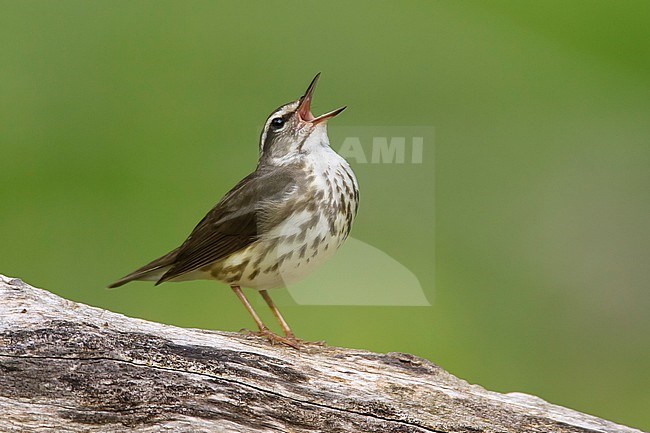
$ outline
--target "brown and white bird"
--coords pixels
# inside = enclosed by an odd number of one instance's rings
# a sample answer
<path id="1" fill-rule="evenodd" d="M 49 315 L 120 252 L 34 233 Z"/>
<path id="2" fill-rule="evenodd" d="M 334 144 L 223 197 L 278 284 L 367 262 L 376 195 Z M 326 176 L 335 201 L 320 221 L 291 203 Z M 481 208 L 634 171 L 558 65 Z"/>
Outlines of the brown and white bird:
<path id="1" fill-rule="evenodd" d="M 163 282 L 202 279 L 214 279 L 228 284 L 254 319 L 261 335 L 273 342 L 280 342 L 297 348 L 298 341 L 270 298 L 267 289 L 282 287 L 302 279 L 335 253 L 348 236 L 357 211 L 359 195 L 357 181 L 348 163 L 330 147 L 327 131 L 327 121 L 343 111 L 346 106 L 314 118 L 310 110 L 312 95 L 320 74 L 317 74 L 302 97 L 275 110 L 267 119 L 260 138 L 259 158 L 256 170 L 244 178 L 221 199 L 198 224 L 181 246 L 125 276 L 108 287 L 117 287 L 134 280 L 156 281 L 156 285 Z M 272 333 L 262 322 L 242 292 L 241 287 L 257 289 L 272 311 L 284 333 L 284 337 Z"/>

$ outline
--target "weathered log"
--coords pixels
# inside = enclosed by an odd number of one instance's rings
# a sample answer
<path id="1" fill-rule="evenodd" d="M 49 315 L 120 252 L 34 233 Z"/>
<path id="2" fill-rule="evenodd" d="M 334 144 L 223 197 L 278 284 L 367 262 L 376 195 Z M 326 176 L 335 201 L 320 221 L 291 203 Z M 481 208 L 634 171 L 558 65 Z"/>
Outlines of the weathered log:
<path id="1" fill-rule="evenodd" d="M 271 345 L 259 338 L 233 333 L 179 328 L 132 318 L 65 300 L 48 292 L 0 275 L 0 432 L 116 432 L 123 431 L 160 432 L 596 432 L 639 432 L 630 428 L 555 405 L 522 393 L 500 394 L 466 383 L 426 360 L 399 353 L 380 354 L 343 348 L 309 346 L 301 350 Z"/>

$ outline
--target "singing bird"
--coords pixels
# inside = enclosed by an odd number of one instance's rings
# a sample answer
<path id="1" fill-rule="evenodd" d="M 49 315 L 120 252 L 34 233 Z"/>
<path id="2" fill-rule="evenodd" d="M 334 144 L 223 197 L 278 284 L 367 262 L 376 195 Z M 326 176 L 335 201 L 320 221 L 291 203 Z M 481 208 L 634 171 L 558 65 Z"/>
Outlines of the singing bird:
<path id="1" fill-rule="evenodd" d="M 125 276 L 108 287 L 117 287 L 134 280 L 156 281 L 156 285 L 168 281 L 176 282 L 198 279 L 214 279 L 229 285 L 252 317 L 259 330 L 257 334 L 275 342 L 297 347 L 300 343 L 272 301 L 267 290 L 286 286 L 305 277 L 335 253 L 349 235 L 358 208 L 359 192 L 357 180 L 348 163 L 330 147 L 327 131 L 327 121 L 342 112 L 346 106 L 316 117 L 310 111 L 312 96 L 320 73 L 312 81 L 301 98 L 277 108 L 266 120 L 259 142 L 259 159 L 256 169 L 237 184 L 211 209 L 179 247 Z M 257 289 L 282 327 L 284 337 L 273 333 L 262 322 L 242 291 L 241 287 Z"/>

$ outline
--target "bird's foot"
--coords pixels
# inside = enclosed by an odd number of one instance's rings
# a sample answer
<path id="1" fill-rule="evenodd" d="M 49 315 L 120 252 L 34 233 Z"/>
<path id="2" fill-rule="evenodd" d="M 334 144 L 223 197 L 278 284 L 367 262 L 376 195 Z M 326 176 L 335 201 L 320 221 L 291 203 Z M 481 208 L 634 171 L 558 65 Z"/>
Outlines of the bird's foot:
<path id="1" fill-rule="evenodd" d="M 307 345 L 311 345 L 319 347 L 327 347 L 327 343 L 323 340 L 317 341 L 308 341 L 300 340 L 303 344 Z"/>
<path id="2" fill-rule="evenodd" d="M 283 344 L 291 347 L 295 349 L 300 349 L 301 341 L 292 336 L 283 337 L 274 333 L 267 328 L 261 328 L 259 331 L 255 332 L 245 329 L 241 331 L 245 332 L 248 336 L 254 336 L 264 338 L 272 345 L 279 344 Z"/>
<path id="3" fill-rule="evenodd" d="M 295 342 L 299 345 L 304 346 L 311 346 L 326 347 L 327 345 L 328 344 L 324 341 L 308 341 L 296 338 L 292 333 L 288 333 L 285 338 Z"/>

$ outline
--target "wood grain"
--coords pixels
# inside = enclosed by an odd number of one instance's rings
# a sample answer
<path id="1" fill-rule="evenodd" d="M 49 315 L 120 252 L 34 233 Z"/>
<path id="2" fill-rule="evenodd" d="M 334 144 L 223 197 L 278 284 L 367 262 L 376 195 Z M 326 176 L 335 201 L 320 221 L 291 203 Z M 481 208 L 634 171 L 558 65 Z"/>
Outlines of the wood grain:
<path id="1" fill-rule="evenodd" d="M 500 394 L 466 383 L 426 360 L 402 353 L 381 354 L 343 348 L 310 346 L 303 350 L 268 345 L 264 340 L 239 334 L 179 328 L 132 318 L 69 301 L 16 279 L 0 276 L 0 432 L 305 432 L 639 432 L 633 429 L 545 402 L 533 396 L 518 393 Z"/>

